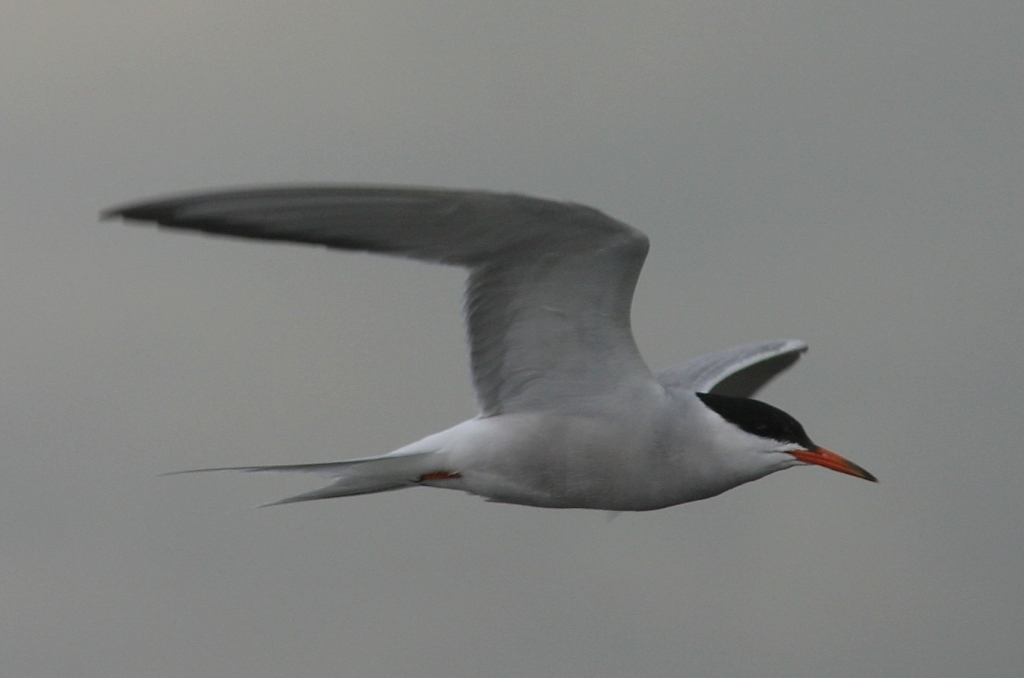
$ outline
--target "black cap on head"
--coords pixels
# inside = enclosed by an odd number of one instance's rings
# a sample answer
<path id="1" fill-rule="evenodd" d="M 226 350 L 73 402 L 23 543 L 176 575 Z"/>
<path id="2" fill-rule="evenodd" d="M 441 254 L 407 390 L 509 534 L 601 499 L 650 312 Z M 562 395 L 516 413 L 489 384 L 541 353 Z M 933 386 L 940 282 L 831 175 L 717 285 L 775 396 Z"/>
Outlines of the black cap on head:
<path id="1" fill-rule="evenodd" d="M 702 402 L 729 422 L 746 432 L 761 437 L 776 440 L 782 443 L 794 443 L 808 450 L 814 450 L 818 447 L 809 438 L 800 423 L 784 411 L 757 400 L 706 393 L 696 393 Z"/>

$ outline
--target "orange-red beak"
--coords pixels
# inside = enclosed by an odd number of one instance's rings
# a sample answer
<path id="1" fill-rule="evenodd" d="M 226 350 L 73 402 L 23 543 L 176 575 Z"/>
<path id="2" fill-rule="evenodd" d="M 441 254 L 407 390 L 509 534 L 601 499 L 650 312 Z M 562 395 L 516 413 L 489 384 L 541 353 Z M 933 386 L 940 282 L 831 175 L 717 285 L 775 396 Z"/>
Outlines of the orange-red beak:
<path id="1" fill-rule="evenodd" d="M 820 447 L 814 450 L 796 450 L 788 452 L 800 461 L 809 464 L 818 465 L 836 471 L 874 482 L 878 482 L 876 478 L 864 469 L 839 455 L 826 449 Z"/>

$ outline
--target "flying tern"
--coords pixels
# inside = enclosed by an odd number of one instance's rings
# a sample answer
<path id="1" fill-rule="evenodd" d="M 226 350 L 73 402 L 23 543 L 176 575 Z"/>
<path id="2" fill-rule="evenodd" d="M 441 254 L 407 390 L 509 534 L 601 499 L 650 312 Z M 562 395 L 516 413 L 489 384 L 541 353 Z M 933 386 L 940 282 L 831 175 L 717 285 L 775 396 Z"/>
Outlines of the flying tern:
<path id="1" fill-rule="evenodd" d="M 319 475 L 331 481 L 325 487 L 273 503 L 281 504 L 426 486 L 459 490 L 493 501 L 542 507 L 645 511 L 707 498 L 780 470 L 800 465 L 816 465 L 875 482 L 865 469 L 814 443 L 793 416 L 750 396 L 797 360 L 807 344 L 793 339 L 737 346 L 652 373 L 638 352 L 630 327 L 631 298 L 650 244 L 640 231 L 587 206 L 511 194 L 417 188 L 326 186 L 271 188 L 211 192 L 147 201 L 111 209 L 104 216 L 243 238 L 307 243 L 345 250 L 374 252 L 468 268 L 464 310 L 468 332 L 472 377 L 479 408 L 478 416 L 384 455 L 327 463 L 202 469 Z"/>

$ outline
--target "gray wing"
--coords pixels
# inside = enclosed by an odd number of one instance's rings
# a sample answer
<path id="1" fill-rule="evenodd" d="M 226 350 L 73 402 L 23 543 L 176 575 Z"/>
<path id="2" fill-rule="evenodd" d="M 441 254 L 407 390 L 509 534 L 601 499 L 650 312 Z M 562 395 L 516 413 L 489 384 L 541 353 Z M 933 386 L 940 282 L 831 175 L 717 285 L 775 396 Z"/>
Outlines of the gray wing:
<path id="1" fill-rule="evenodd" d="M 658 372 L 657 379 L 665 388 L 701 392 L 706 392 L 739 397 L 751 397 L 772 379 L 795 363 L 808 347 L 806 343 L 798 340 L 779 340 L 740 346 L 701 356 Z"/>
<path id="2" fill-rule="evenodd" d="M 481 192 L 404 188 L 338 186 L 256 189 L 188 195 L 110 209 L 103 216 L 153 222 L 170 227 L 248 238 L 317 244 L 338 249 L 368 251 L 466 267 L 470 271 L 465 300 L 473 379 L 481 410 L 485 415 L 567 406 L 610 391 L 630 378 L 653 379 L 636 348 L 629 325 L 633 290 L 648 250 L 648 239 L 639 231 L 585 206 L 519 196 Z"/>

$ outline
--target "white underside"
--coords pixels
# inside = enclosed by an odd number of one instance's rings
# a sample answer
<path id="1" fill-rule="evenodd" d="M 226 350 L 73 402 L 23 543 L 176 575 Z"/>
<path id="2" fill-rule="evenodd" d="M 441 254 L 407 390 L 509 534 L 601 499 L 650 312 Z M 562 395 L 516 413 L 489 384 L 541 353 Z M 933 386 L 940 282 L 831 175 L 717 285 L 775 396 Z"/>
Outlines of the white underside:
<path id="1" fill-rule="evenodd" d="M 617 511 L 645 511 L 706 498 L 795 463 L 792 457 L 751 454 L 749 447 L 763 442 L 731 427 L 716 427 L 704 419 L 715 416 L 691 394 L 670 395 L 656 385 L 619 400 L 618 412 L 608 398 L 593 414 L 523 413 L 476 418 L 430 436 L 381 457 L 309 467 L 257 468 L 253 471 L 311 471 L 333 479 L 333 483 L 317 491 L 286 499 L 285 503 L 425 486 L 464 491 L 491 501 L 554 508 L 584 508 Z"/>

